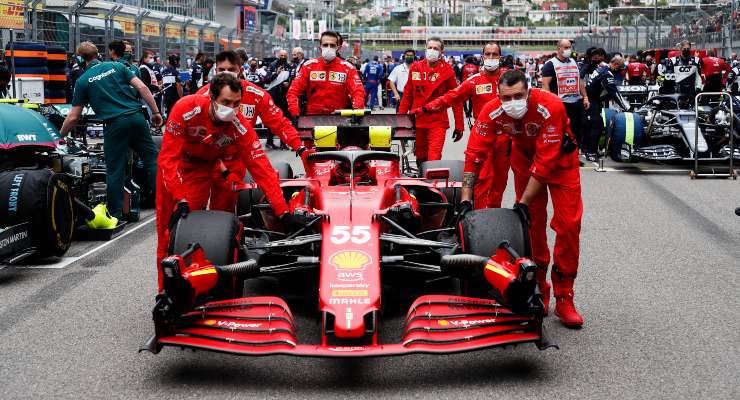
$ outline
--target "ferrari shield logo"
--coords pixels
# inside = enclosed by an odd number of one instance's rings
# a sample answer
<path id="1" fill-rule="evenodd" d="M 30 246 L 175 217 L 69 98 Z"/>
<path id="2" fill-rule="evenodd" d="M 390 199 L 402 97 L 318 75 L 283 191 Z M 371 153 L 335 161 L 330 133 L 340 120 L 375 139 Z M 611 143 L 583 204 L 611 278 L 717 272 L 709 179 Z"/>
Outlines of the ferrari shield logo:
<path id="1" fill-rule="evenodd" d="M 439 74 L 435 72 L 430 78 L 431 83 L 432 82 L 436 81 L 439 75 Z"/>
<path id="2" fill-rule="evenodd" d="M 347 74 L 343 73 L 331 71 L 329 73 L 329 81 L 334 82 L 340 83 L 344 83 L 346 80 Z"/>
<path id="3" fill-rule="evenodd" d="M 528 137 L 534 137 L 538 134 L 540 127 L 541 126 L 535 123 L 527 123 L 525 127 L 526 128 L 526 132 Z"/>

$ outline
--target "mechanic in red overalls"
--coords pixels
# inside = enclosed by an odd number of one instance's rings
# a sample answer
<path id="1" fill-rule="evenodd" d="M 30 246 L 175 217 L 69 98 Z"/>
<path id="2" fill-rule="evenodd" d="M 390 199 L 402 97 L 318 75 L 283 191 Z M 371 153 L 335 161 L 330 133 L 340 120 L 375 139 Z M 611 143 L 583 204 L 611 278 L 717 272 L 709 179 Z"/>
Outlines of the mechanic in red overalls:
<path id="1" fill-rule="evenodd" d="M 579 242 L 582 213 L 582 203 L 577 145 L 569 127 L 569 122 L 564 105 L 556 95 L 537 89 L 529 90 L 525 75 L 519 71 L 508 71 L 502 75 L 499 86 L 499 96 L 484 107 L 473 129 L 465 154 L 465 165 L 460 210 L 469 210 L 476 178 L 498 135 L 507 134 L 512 136 L 511 163 L 515 178 L 516 202 L 514 209 L 525 222 L 529 222 L 534 262 L 541 267 L 537 276 L 544 298 L 547 313 L 550 297 L 550 286 L 545 279 L 550 259 L 546 233 L 548 190 L 553 204 L 553 215 L 550 225 L 556 234 L 551 277 L 556 301 L 555 313 L 566 327 L 581 327 L 583 319 L 576 309 L 573 302 L 575 280 L 579 263 Z"/>
<path id="2" fill-rule="evenodd" d="M 190 211 L 204 209 L 208 206 L 213 210 L 234 211 L 236 196 L 222 184 L 223 179 L 235 184 L 240 184 L 247 168 L 269 201 L 276 216 L 280 216 L 286 226 L 292 228 L 304 222 L 289 212 L 277 179 L 277 173 L 271 165 L 254 130 L 237 110 L 242 99 L 240 79 L 228 74 L 218 74 L 211 80 L 210 97 L 196 95 L 186 96 L 177 102 L 168 119 L 158 160 L 156 203 L 158 244 L 157 249 L 157 266 L 168 253 L 169 230 L 181 218 L 186 218 Z M 240 161 L 238 169 L 231 172 L 222 166 L 222 161 L 235 165 Z M 160 274 L 158 287 L 162 290 L 162 278 Z"/>
<path id="3" fill-rule="evenodd" d="M 320 39 L 321 57 L 306 61 L 291 84 L 287 94 L 288 109 L 293 118 L 301 115 L 299 97 L 305 95 L 307 99 L 305 114 L 310 115 L 323 115 L 330 114 L 337 110 L 350 108 L 357 109 L 363 109 L 365 104 L 365 91 L 357 71 L 352 64 L 337 57 L 337 53 L 342 45 L 342 39 L 339 33 L 331 31 L 322 32 Z"/>
<path id="4" fill-rule="evenodd" d="M 728 76 L 732 69 L 731 69 L 730 65 L 721 58 L 716 57 L 716 52 L 713 48 L 707 51 L 707 57 L 702 58 L 700 64 L 704 80 L 703 92 L 719 92 L 724 90 Z"/>
<path id="5" fill-rule="evenodd" d="M 409 77 L 399 109 L 397 114 L 405 114 L 411 111 L 418 113 L 418 109 L 457 87 L 455 72 L 449 64 L 442 59 L 443 43 L 439 37 L 434 37 L 427 40 L 427 47 L 424 60 L 417 61 L 409 68 Z M 437 112 L 420 115 L 416 120 L 416 159 L 419 166 L 426 160 L 441 160 L 446 131 L 449 126 L 449 122 L 446 108 Z M 462 139 L 464 131 L 463 120 L 463 108 L 461 104 L 453 107 L 455 126 L 453 133 L 454 142 Z"/>
<path id="6" fill-rule="evenodd" d="M 651 71 L 647 65 L 638 61 L 636 56 L 632 55 L 629 59 L 629 62 L 626 67 L 626 76 L 627 80 L 630 85 L 644 85 L 651 76 Z"/>
<path id="7" fill-rule="evenodd" d="M 250 125 L 254 127 L 258 116 L 266 127 L 279 136 L 283 143 L 287 144 L 292 150 L 297 152 L 302 151 L 301 142 L 296 129 L 284 115 L 267 91 L 252 83 L 241 79 L 242 93 L 240 108 L 241 113 Z M 220 52 L 216 56 L 216 73 L 228 73 L 237 77 L 242 76 L 243 68 L 239 65 L 236 53 L 230 50 Z M 210 97 L 208 84 L 198 90 L 197 94 Z"/>
<path id="8" fill-rule="evenodd" d="M 496 42 L 489 42 L 483 49 L 483 66 L 480 73 L 471 76 L 455 89 L 422 107 L 423 112 L 438 112 L 451 106 L 461 104 L 470 99 L 472 103 L 472 115 L 477 119 L 481 111 L 486 104 L 498 96 L 498 80 L 507 69 L 500 66 L 501 48 Z M 497 139 L 492 150 L 481 169 L 481 173 L 476 182 L 473 205 L 476 209 L 483 208 L 500 208 L 504 192 L 508 181 L 510 142 L 510 138 L 506 135 L 497 135 Z"/>

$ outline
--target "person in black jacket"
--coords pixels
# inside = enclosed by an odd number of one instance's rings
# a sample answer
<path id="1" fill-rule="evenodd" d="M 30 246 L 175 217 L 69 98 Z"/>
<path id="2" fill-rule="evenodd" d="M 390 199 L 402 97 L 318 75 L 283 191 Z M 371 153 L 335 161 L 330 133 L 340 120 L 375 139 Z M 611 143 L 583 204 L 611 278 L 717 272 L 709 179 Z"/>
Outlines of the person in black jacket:
<path id="1" fill-rule="evenodd" d="M 629 107 L 629 105 L 620 94 L 615 83 L 615 75 L 620 73 L 624 66 L 624 59 L 618 54 L 611 59 L 609 64 L 597 67 L 587 78 L 586 91 L 591 106 L 587 109 L 587 118 L 588 128 L 583 140 L 582 150 L 588 161 L 597 161 L 598 157 L 597 147 L 600 136 L 604 128 L 601 113 L 602 109 L 606 103 L 604 102 L 612 101 L 614 105 L 626 111 Z"/>
<path id="2" fill-rule="evenodd" d="M 268 66 L 267 70 L 267 74 L 264 80 L 265 87 L 272 97 L 276 105 L 280 108 L 284 115 L 289 115 L 286 96 L 289 88 L 294 67 L 288 61 L 288 51 L 280 49 L 277 59 Z M 267 148 L 275 148 L 273 141 L 274 134 L 270 131 L 267 138 L 266 145 Z M 281 141 L 279 149 L 283 150 L 288 150 L 287 145 Z"/>

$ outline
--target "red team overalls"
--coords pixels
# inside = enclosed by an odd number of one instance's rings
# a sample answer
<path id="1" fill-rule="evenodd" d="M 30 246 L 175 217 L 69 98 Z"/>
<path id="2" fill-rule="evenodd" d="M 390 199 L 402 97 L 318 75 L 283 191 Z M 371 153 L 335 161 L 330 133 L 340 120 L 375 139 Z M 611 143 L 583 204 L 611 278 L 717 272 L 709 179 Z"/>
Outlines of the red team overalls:
<path id="1" fill-rule="evenodd" d="M 442 60 L 438 61 L 435 67 L 431 68 L 426 60 L 414 62 L 409 70 L 409 76 L 399 108 L 398 113 L 405 114 L 413 110 L 418 109 L 457 87 L 456 77 L 454 71 L 450 65 Z M 420 115 L 416 117 L 416 156 L 418 165 L 428 160 L 441 160 L 446 134 L 449 124 L 446 108 L 437 112 Z M 453 107 L 456 130 L 464 131 L 463 120 L 463 108 L 461 104 Z"/>
<path id="2" fill-rule="evenodd" d="M 234 212 L 237 195 L 226 185 L 218 167 L 221 160 L 229 166 L 230 171 L 240 177 L 248 170 L 267 198 L 277 216 L 281 215 L 288 210 L 279 185 L 277 174 L 268 159 L 255 132 L 239 112 L 234 121 L 216 125 L 209 115 L 210 97 L 195 94 L 180 99 L 172 109 L 166 125 L 163 141 L 158 160 L 156 199 L 157 227 L 157 266 L 167 254 L 169 241 L 168 226 L 169 218 L 180 200 L 186 200 L 191 210 L 209 209 Z M 161 287 L 161 275 L 159 281 Z"/>
<path id="3" fill-rule="evenodd" d="M 477 173 L 488 156 L 498 137 L 503 134 L 512 136 L 511 165 L 514 173 L 516 197 L 519 202 L 531 176 L 546 186 L 547 190 L 541 191 L 528 207 L 531 219 L 530 234 L 534 261 L 542 268 L 538 274 L 538 281 L 549 300 L 549 286 L 546 282 L 546 272 L 551 258 L 546 236 L 548 190 L 553 203 L 553 215 L 550 225 L 556 234 L 553 256 L 553 269 L 551 276 L 555 297 L 573 296 L 573 287 L 579 263 L 579 242 L 582 212 L 582 205 L 578 151 L 564 152 L 561 148 L 564 134 L 573 137 L 565 109 L 557 95 L 531 88 L 528 103 L 528 111 L 522 119 L 516 120 L 505 114 L 498 98 L 488 103 L 481 112 L 472 131 L 465 154 L 465 172 Z"/>
<path id="4" fill-rule="evenodd" d="M 500 208 L 504 192 L 507 185 L 509 166 L 510 138 L 506 135 L 498 135 L 492 149 L 482 167 L 474 189 L 474 205 L 476 209 L 483 208 Z M 460 104 L 472 98 L 473 117 L 477 120 L 483 107 L 492 100 L 498 97 L 498 81 L 500 77 L 508 69 L 500 68 L 491 74 L 479 73 L 471 76 L 455 89 L 426 105 L 426 109 L 433 112 L 444 110 L 451 106 Z"/>

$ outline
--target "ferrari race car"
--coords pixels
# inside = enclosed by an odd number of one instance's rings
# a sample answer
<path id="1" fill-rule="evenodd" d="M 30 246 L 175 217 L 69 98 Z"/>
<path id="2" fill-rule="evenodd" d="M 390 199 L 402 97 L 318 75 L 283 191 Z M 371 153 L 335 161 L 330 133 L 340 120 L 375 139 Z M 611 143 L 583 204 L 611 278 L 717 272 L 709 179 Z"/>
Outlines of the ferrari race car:
<path id="1" fill-rule="evenodd" d="M 195 211 L 177 223 L 170 236 L 170 255 L 161 262 L 164 291 L 157 296 L 153 314 L 155 333 L 142 348 L 156 354 L 165 346 L 198 349 L 242 355 L 287 355 L 325 357 L 356 357 L 401 355 L 415 353 L 451 353 L 532 342 L 542 349 L 550 347 L 542 331 L 543 304 L 535 278 L 536 265 L 531 261 L 527 227 L 511 209 L 490 209 L 473 211 L 461 216 L 454 213 L 461 181 L 453 175 L 462 173 L 462 161 L 435 161 L 420 166 L 424 178 L 401 174 L 401 155 L 390 151 L 391 139 L 413 140 L 413 121 L 410 116 L 356 114 L 351 116 L 302 117 L 298 127 L 304 140 L 314 140 L 319 148 L 334 148 L 309 154 L 305 160 L 306 176 L 280 180 L 291 213 L 305 216 L 309 224 L 297 232 L 286 231 L 264 200 L 251 204 L 246 215 L 214 211 Z M 320 330 L 311 334 L 313 324 L 297 326 L 305 318 L 318 322 Z M 368 129 L 367 123 L 388 123 L 383 129 Z M 401 329 L 389 326 L 395 315 Z M 251 183 L 244 192 L 258 190 Z"/>

